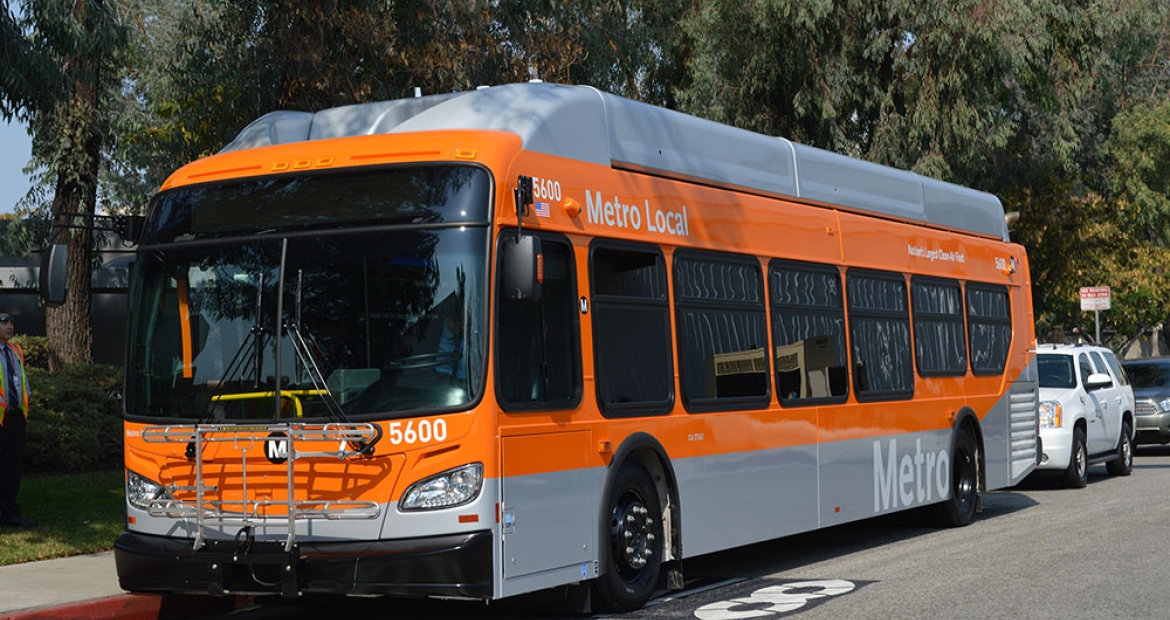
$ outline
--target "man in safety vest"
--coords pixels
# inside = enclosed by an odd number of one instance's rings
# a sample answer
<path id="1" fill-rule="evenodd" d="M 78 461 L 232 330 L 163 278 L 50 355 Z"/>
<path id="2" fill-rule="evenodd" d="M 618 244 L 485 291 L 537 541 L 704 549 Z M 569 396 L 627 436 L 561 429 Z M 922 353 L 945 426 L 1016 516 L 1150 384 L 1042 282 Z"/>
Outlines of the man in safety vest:
<path id="1" fill-rule="evenodd" d="M 29 390 L 25 367 L 23 349 L 10 340 L 15 336 L 15 319 L 9 312 L 0 311 L 0 391 L 0 526 L 27 528 L 35 527 L 35 523 L 22 517 L 17 499 L 21 481 L 26 438 Z"/>

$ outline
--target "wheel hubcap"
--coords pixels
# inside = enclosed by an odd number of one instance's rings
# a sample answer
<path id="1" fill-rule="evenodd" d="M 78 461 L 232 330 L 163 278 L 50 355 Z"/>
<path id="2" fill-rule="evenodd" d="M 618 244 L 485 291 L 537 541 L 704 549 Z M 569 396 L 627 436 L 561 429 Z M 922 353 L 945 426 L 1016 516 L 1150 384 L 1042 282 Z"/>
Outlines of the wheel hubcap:
<path id="1" fill-rule="evenodd" d="M 613 552 L 624 575 L 635 574 L 647 565 L 652 556 L 655 537 L 653 532 L 654 518 L 648 509 L 639 498 L 626 496 L 615 508 L 612 529 Z"/>

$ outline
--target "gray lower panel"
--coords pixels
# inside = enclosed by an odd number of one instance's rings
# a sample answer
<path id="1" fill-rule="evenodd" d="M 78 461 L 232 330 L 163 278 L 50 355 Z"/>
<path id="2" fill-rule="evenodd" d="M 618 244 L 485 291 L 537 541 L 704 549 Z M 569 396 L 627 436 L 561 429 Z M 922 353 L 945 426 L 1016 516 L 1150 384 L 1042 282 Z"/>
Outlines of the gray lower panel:
<path id="1" fill-rule="evenodd" d="M 817 528 L 817 446 L 810 446 L 728 454 L 675 461 L 674 465 L 679 484 L 684 558 Z"/>

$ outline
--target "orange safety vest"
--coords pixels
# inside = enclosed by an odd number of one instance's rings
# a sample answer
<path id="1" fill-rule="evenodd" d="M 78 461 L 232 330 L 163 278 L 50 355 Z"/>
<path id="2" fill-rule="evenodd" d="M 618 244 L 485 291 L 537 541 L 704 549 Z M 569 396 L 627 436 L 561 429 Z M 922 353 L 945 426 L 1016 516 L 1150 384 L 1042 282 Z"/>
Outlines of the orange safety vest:
<path id="1" fill-rule="evenodd" d="M 23 409 L 26 421 L 28 417 L 29 403 L 29 393 L 27 376 L 25 372 L 25 360 L 22 348 L 16 343 L 9 342 L 8 344 L 17 354 L 20 360 L 21 369 L 21 392 L 23 403 Z M 6 383 L 7 379 L 5 372 L 0 372 L 0 426 L 3 426 L 3 415 L 6 411 L 7 407 L 7 387 Z"/>

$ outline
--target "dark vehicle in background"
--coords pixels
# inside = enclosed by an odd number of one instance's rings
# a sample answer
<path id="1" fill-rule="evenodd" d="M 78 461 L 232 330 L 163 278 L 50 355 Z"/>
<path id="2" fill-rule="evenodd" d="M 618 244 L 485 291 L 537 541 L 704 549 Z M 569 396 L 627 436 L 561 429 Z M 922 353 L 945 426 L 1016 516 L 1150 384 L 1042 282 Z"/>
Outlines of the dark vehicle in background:
<path id="1" fill-rule="evenodd" d="M 1134 390 L 1136 401 L 1136 429 L 1135 444 L 1170 444 L 1170 357 L 1125 360 L 1122 365 L 1129 377 Z"/>

